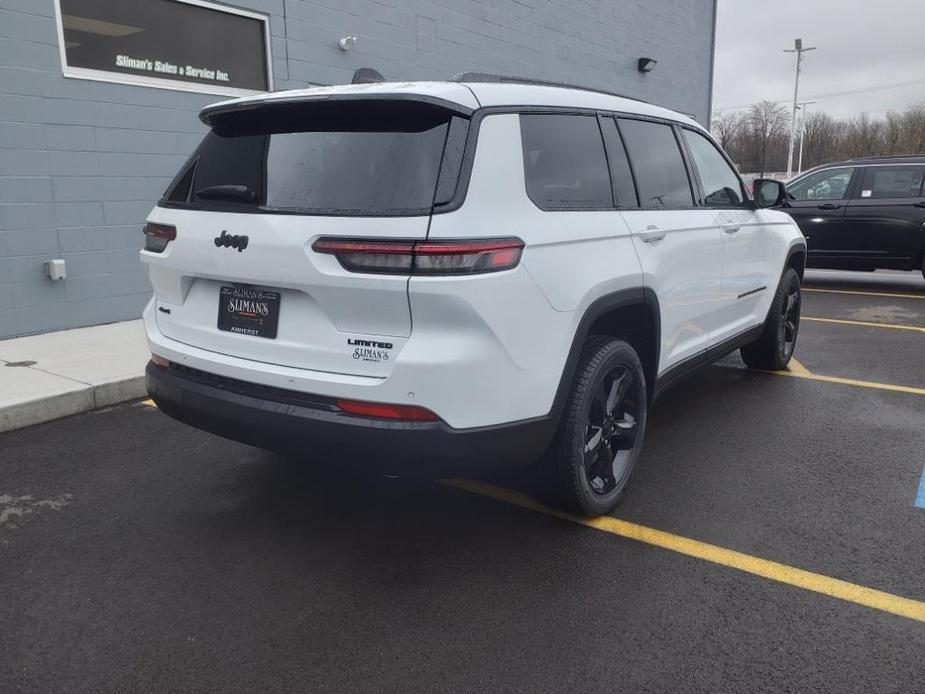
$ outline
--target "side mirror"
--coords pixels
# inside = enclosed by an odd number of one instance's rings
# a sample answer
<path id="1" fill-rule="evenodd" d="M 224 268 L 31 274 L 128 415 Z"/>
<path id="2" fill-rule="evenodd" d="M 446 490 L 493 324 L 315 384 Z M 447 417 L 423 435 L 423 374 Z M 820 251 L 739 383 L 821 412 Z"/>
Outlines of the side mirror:
<path id="1" fill-rule="evenodd" d="M 786 198 L 786 190 L 782 182 L 772 179 L 758 179 L 754 181 L 753 188 L 755 199 L 755 204 L 758 209 L 780 206 Z"/>

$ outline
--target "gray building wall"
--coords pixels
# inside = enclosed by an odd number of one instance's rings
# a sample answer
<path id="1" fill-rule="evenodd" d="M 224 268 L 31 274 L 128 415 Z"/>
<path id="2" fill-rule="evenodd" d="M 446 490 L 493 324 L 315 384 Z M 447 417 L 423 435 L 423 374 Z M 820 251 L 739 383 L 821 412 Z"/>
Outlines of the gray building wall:
<path id="1" fill-rule="evenodd" d="M 0 338 L 138 317 L 151 289 L 138 260 L 143 219 L 204 132 L 195 113 L 222 97 L 62 77 L 53 0 L 0 0 Z M 709 111 L 716 0 L 297 0 L 242 0 L 235 4 L 270 15 L 275 89 L 349 82 L 356 67 L 373 66 L 390 79 L 445 79 L 459 71 L 476 70 L 575 82 L 611 89 L 690 113 L 706 123 Z M 44 277 L 42 261 L 59 257 L 67 260 L 67 280 L 54 282 Z M 659 60 L 653 73 L 639 74 L 635 63 L 642 55 Z M 354 51 L 342 52 L 336 43 L 346 34 L 360 37 Z"/>

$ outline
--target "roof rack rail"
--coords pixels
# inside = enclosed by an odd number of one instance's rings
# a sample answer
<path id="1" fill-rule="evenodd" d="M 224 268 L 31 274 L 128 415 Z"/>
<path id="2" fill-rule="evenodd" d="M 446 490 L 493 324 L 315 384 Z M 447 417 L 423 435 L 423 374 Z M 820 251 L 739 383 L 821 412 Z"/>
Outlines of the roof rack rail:
<path id="1" fill-rule="evenodd" d="M 858 157 L 847 160 L 850 161 L 879 160 L 909 159 L 914 158 L 921 158 L 925 155 L 919 154 L 893 154 L 891 155 L 874 155 Z"/>
<path id="2" fill-rule="evenodd" d="M 642 99 L 613 91 L 600 88 L 577 84 L 552 81 L 533 78 L 478 72 L 463 72 L 455 74 L 451 81 L 459 82 L 503 83 L 555 87 L 575 89 L 624 98 L 643 103 L 651 103 Z"/>

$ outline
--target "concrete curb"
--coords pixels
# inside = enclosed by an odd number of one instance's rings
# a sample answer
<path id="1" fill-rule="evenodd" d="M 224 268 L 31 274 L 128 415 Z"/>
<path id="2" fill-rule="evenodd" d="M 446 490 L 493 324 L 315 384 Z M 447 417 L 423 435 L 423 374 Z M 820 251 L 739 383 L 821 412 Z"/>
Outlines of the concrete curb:
<path id="1" fill-rule="evenodd" d="M 137 376 L 96 385 L 89 385 L 62 393 L 10 405 L 0 408 L 0 432 L 8 432 L 61 418 L 83 413 L 146 397 L 146 392 L 144 376 Z"/>
<path id="2" fill-rule="evenodd" d="M 141 320 L 135 320 L 0 341 L 0 432 L 5 432 L 145 397 L 144 372 L 149 355 Z"/>

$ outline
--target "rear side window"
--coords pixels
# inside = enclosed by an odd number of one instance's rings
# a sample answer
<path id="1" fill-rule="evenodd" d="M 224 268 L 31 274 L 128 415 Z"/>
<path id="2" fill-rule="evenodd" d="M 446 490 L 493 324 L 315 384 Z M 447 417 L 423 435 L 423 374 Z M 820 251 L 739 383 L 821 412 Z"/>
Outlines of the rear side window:
<path id="1" fill-rule="evenodd" d="M 429 214 L 433 206 L 449 124 L 454 121 L 468 122 L 437 108 L 411 102 L 381 103 L 348 102 L 264 108 L 219 116 L 197 152 L 186 204 L 193 207 L 247 211 L 368 216 Z M 453 192 L 461 161 L 461 152 L 452 162 L 443 164 L 443 173 L 451 179 Z M 178 198 L 168 195 L 167 202 Z"/>
<path id="2" fill-rule="evenodd" d="M 705 207 L 729 207 L 742 206 L 744 199 L 743 191 L 739 177 L 714 144 L 701 134 L 687 129 L 682 129 L 683 135 L 689 147 L 703 190 Z"/>
<path id="3" fill-rule="evenodd" d="M 670 126 L 652 122 L 627 119 L 620 119 L 619 123 L 635 174 L 641 207 L 692 207 L 693 199 L 690 184 L 679 145 Z"/>
<path id="4" fill-rule="evenodd" d="M 918 197 L 922 196 L 923 173 L 925 167 L 907 166 L 886 167 L 872 166 L 864 170 L 860 191 L 857 195 L 862 198 L 869 198 L 873 199 Z"/>
<path id="5" fill-rule="evenodd" d="M 614 203 L 606 157 L 597 116 L 546 114 L 522 114 L 520 118 L 527 194 L 537 207 L 543 210 L 612 208 Z"/>

